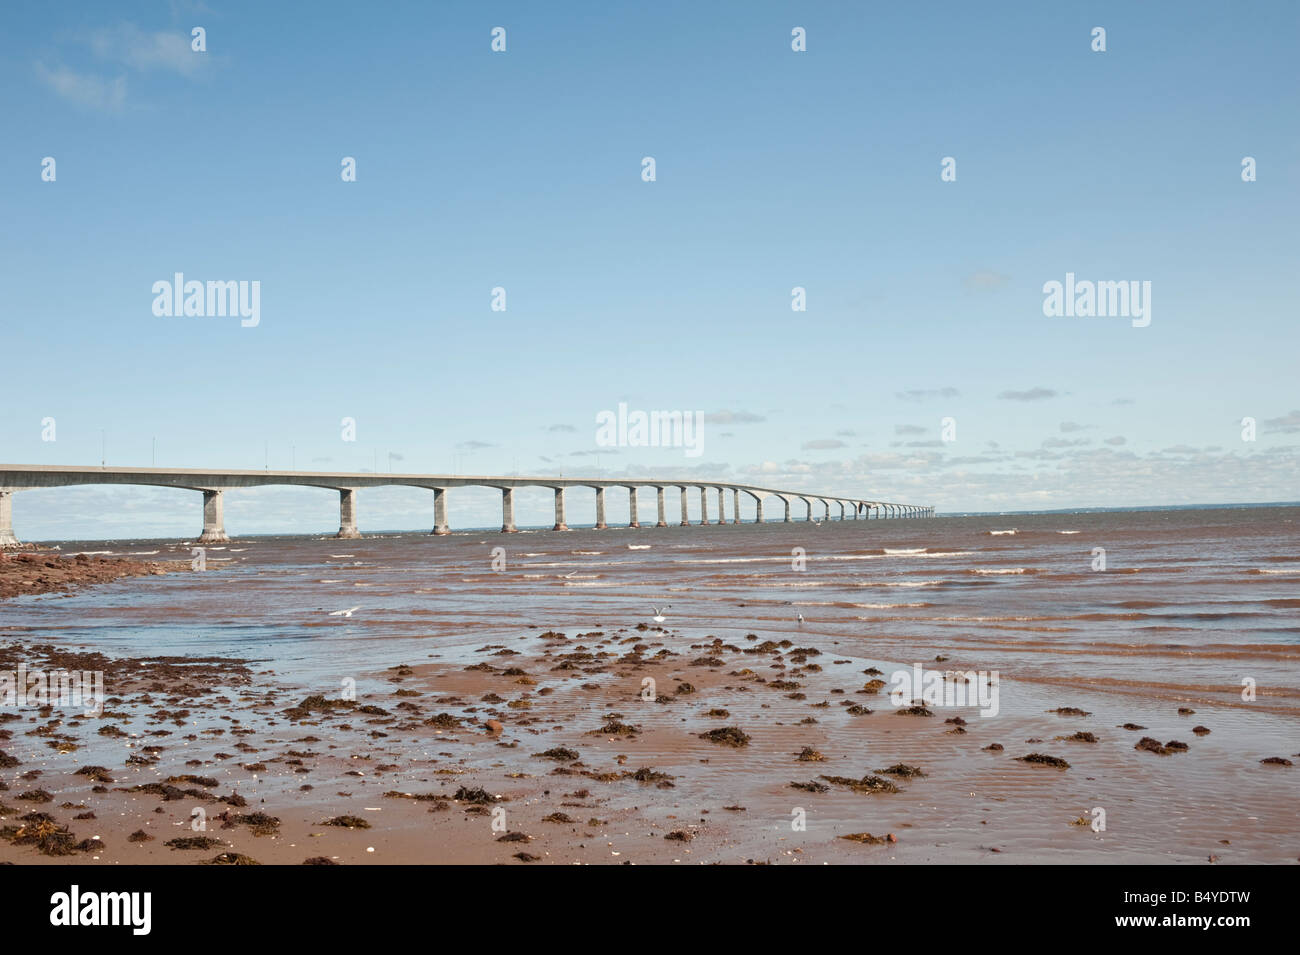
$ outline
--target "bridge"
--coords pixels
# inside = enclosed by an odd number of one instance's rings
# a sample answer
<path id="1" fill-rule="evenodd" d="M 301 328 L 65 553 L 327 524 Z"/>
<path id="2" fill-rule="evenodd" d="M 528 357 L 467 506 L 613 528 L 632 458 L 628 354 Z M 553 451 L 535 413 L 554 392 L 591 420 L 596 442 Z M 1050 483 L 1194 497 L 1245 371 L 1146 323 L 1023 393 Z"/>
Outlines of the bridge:
<path id="1" fill-rule="evenodd" d="M 727 494 L 732 496 L 732 523 L 741 523 L 741 494 L 754 499 L 755 523 L 764 523 L 763 502 L 773 498 L 783 503 L 783 521 L 792 522 L 792 503 L 799 500 L 807 507 L 803 520 L 814 521 L 814 504 L 824 506 L 823 520 L 832 520 L 832 507 L 837 506 L 839 520 L 934 517 L 933 507 L 787 491 L 739 483 L 675 479 L 603 479 L 551 477 L 419 475 L 251 470 L 218 470 L 0 465 L 0 547 L 18 546 L 12 525 L 13 494 L 23 490 L 83 485 L 129 485 L 170 487 L 203 493 L 203 526 L 199 544 L 229 541 L 223 521 L 223 495 L 226 490 L 276 485 L 317 487 L 337 490 L 340 496 L 339 538 L 358 538 L 357 492 L 364 487 L 407 486 L 433 490 L 433 535 L 451 534 L 447 516 L 447 493 L 451 488 L 480 487 L 499 489 L 502 495 L 502 532 L 514 532 L 514 490 L 525 486 L 553 489 L 555 502 L 555 531 L 566 531 L 565 492 L 572 487 L 595 490 L 595 529 L 606 529 L 606 491 L 615 487 L 628 491 L 629 527 L 638 528 L 637 489 L 654 488 L 657 496 L 657 527 L 668 527 L 666 489 L 680 491 L 680 526 L 688 526 L 688 492 L 699 490 L 701 525 L 727 523 Z M 709 494 L 716 495 L 717 521 L 709 521 Z"/>

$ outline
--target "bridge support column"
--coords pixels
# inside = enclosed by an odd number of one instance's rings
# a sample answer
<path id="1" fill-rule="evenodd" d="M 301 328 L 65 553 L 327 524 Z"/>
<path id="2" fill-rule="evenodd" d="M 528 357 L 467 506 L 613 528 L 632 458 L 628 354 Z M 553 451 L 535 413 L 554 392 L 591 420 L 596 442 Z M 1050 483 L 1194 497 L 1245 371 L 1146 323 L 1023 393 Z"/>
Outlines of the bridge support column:
<path id="1" fill-rule="evenodd" d="M 637 488 L 633 486 L 629 487 L 629 519 L 628 528 L 639 528 L 637 497 Z"/>
<path id="2" fill-rule="evenodd" d="M 759 524 L 763 524 L 763 500 L 760 498 L 755 498 L 756 516 L 755 523 Z"/>
<path id="3" fill-rule="evenodd" d="M 339 488 L 340 498 L 340 527 L 336 537 L 347 539 L 359 538 L 360 536 L 357 526 L 356 513 L 356 488 Z"/>
<path id="4" fill-rule="evenodd" d="M 784 499 L 784 522 L 791 522 L 792 518 L 791 513 L 791 503 L 789 499 Z"/>
<path id="5" fill-rule="evenodd" d="M 811 500 L 807 499 L 803 499 L 807 509 L 806 522 L 810 522 L 813 521 L 813 504 Z"/>
<path id="6" fill-rule="evenodd" d="M 733 489 L 733 523 L 738 524 L 742 523 L 740 509 L 740 489 Z"/>
<path id="7" fill-rule="evenodd" d="M 657 494 L 657 527 L 666 527 L 665 494 L 665 488 L 661 486 L 656 488 Z"/>
<path id="8" fill-rule="evenodd" d="M 680 486 L 680 503 L 681 515 L 680 526 L 689 526 L 688 511 L 688 489 L 684 486 Z"/>
<path id="9" fill-rule="evenodd" d="M 555 524 L 552 530 L 561 531 L 565 531 L 569 530 L 565 521 L 565 507 L 564 494 L 565 490 L 562 486 L 554 488 L 555 502 Z"/>
<path id="10" fill-rule="evenodd" d="M 503 522 L 502 533 L 513 533 L 517 532 L 514 520 L 513 495 L 514 491 L 514 487 L 506 487 L 501 489 L 502 493 Z"/>
<path id="11" fill-rule="evenodd" d="M 12 490 L 0 490 L 0 548 L 10 548 L 17 547 L 20 543 L 13 532 L 12 521 Z"/>
<path id="12" fill-rule="evenodd" d="M 223 490 L 207 489 L 203 491 L 203 530 L 199 538 L 198 543 L 214 543 L 227 542 L 229 538 L 224 530 L 223 519 Z"/>
<path id="13" fill-rule="evenodd" d="M 596 518 L 595 529 L 607 529 L 605 507 L 605 487 L 596 487 Z"/>
<path id="14" fill-rule="evenodd" d="M 840 515 L 839 520 L 844 522 L 845 518 L 845 506 L 843 502 L 838 502 L 840 510 Z"/>
<path id="15" fill-rule="evenodd" d="M 436 535 L 448 535 L 450 532 L 447 520 L 446 505 L 446 488 L 434 488 L 434 527 L 431 534 Z"/>
<path id="16" fill-rule="evenodd" d="M 700 490 L 701 510 L 701 525 L 705 525 L 709 524 L 708 515 L 708 507 L 707 488 L 701 486 Z"/>
<path id="17" fill-rule="evenodd" d="M 725 490 L 720 487 L 716 489 L 718 501 L 718 524 L 726 524 L 725 507 Z"/>

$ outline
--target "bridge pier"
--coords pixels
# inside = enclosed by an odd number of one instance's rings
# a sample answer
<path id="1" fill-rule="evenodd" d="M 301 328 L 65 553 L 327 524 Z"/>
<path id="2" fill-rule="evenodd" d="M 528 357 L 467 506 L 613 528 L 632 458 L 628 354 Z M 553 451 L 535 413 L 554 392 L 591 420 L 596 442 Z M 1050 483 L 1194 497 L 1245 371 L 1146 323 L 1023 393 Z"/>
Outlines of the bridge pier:
<path id="1" fill-rule="evenodd" d="M 733 523 L 738 524 L 742 523 L 740 509 L 740 489 L 733 489 Z"/>
<path id="2" fill-rule="evenodd" d="M 596 487 L 596 517 L 595 530 L 607 529 L 605 506 L 605 487 Z"/>
<path id="3" fill-rule="evenodd" d="M 514 514 L 513 499 L 514 487 L 501 487 L 502 495 L 503 523 L 502 533 L 516 533 L 517 529 L 514 522 Z"/>
<path id="4" fill-rule="evenodd" d="M 434 527 L 430 534 L 442 536 L 450 533 L 447 520 L 446 505 L 446 488 L 434 487 Z"/>
<path id="5" fill-rule="evenodd" d="M 0 549 L 17 547 L 20 543 L 13 532 L 12 519 L 12 496 L 14 492 L 6 489 L 0 491 Z"/>
<path id="6" fill-rule="evenodd" d="M 708 514 L 708 507 L 707 488 L 702 486 L 700 489 L 701 511 L 701 525 L 709 525 Z"/>
<path id="7" fill-rule="evenodd" d="M 718 501 L 718 519 L 717 523 L 721 525 L 726 523 L 725 504 L 725 490 L 720 487 L 716 488 Z"/>
<path id="8" fill-rule="evenodd" d="M 629 519 L 628 528 L 639 528 L 640 526 L 638 517 L 637 490 L 636 486 L 629 486 Z"/>
<path id="9" fill-rule="evenodd" d="M 805 517 L 806 522 L 813 522 L 813 504 L 811 500 L 807 498 L 801 498 L 805 503 L 807 510 L 806 519 Z"/>
<path id="10" fill-rule="evenodd" d="M 680 486 L 680 505 L 681 515 L 680 526 L 689 526 L 688 511 L 688 488 L 685 486 Z"/>
<path id="11" fill-rule="evenodd" d="M 756 504 L 756 514 L 755 523 L 759 524 L 763 524 L 763 499 L 757 497 L 755 498 Z"/>
<path id="12" fill-rule="evenodd" d="M 203 494 L 203 530 L 197 543 L 218 543 L 230 541 L 223 527 L 223 491 L 216 489 L 204 489 Z"/>
<path id="13" fill-rule="evenodd" d="M 340 488 L 340 528 L 335 538 L 352 539 L 361 537 L 357 527 L 356 512 L 356 488 Z"/>
<path id="14" fill-rule="evenodd" d="M 791 522 L 792 518 L 791 513 L 791 501 L 787 498 L 783 498 L 784 506 L 784 522 Z"/>
<path id="15" fill-rule="evenodd" d="M 665 488 L 662 486 L 656 486 L 657 510 L 657 520 L 656 527 L 667 527 L 665 508 Z"/>
<path id="16" fill-rule="evenodd" d="M 561 531 L 565 531 L 569 530 L 565 521 L 565 511 L 564 490 L 563 486 L 554 488 L 555 502 L 555 524 L 552 530 Z"/>

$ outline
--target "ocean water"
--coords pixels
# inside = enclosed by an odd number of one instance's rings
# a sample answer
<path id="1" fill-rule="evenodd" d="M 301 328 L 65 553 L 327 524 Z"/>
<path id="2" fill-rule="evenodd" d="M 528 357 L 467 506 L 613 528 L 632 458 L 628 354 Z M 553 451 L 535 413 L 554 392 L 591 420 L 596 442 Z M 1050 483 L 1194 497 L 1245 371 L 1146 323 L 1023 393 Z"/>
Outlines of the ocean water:
<path id="1" fill-rule="evenodd" d="M 360 539 L 253 537 L 206 548 L 207 570 L 131 579 L 65 596 L 24 597 L 0 604 L 0 639 L 99 650 L 116 655 L 229 655 L 252 660 L 262 688 L 231 693 L 230 712 L 261 726 L 308 693 L 337 694 L 342 681 L 354 678 L 362 694 L 392 706 L 388 667 L 428 664 L 407 686 L 462 703 L 439 703 L 476 724 L 486 688 L 509 685 L 464 668 L 515 646 L 555 695 L 535 697 L 532 721 L 508 731 L 578 745 L 592 765 L 608 769 L 618 752 L 675 774 L 676 789 L 659 798 L 611 787 L 605 808 L 672 825 L 679 803 L 721 807 L 741 799 L 749 810 L 726 827 L 726 859 L 780 854 L 792 804 L 791 779 L 808 775 L 791 756 L 814 745 L 855 775 L 900 761 L 924 766 L 929 775 L 885 802 L 847 792 L 817 796 L 809 852 L 849 862 L 833 833 L 907 827 L 896 854 L 900 861 L 1198 862 L 1219 853 L 1230 861 L 1294 861 L 1296 769 L 1261 766 L 1261 758 L 1300 753 L 1300 507 L 1287 506 L 633 529 L 373 535 Z M 742 648 L 762 639 L 823 648 L 818 667 L 798 675 L 804 694 L 737 685 L 737 666 L 775 679 L 785 664 L 757 655 L 689 675 L 703 685 L 694 706 L 635 706 L 640 674 L 614 665 L 598 675 L 557 672 L 536 655 L 544 629 L 571 634 L 566 650 L 591 642 L 611 649 L 639 639 L 689 660 L 715 636 Z M 870 670 L 887 679 L 914 667 L 996 673 L 997 717 L 962 708 L 969 732 L 953 736 L 944 721 L 894 717 L 887 696 L 855 696 Z M 527 755 L 543 746 L 451 745 L 426 733 L 389 735 L 381 745 L 400 778 L 374 785 L 427 789 L 430 770 L 449 765 L 489 785 L 528 787 L 504 771 L 537 768 Z M 747 750 L 722 752 L 698 739 L 704 707 L 722 703 L 757 739 Z M 63 554 L 84 550 L 162 560 L 190 560 L 192 543 L 176 541 L 65 542 Z M 273 807 L 334 798 L 334 785 L 304 796 L 289 773 L 242 784 Z M 640 742 L 595 742 L 589 733 L 610 709 L 626 709 L 647 730 Z M 1192 751 L 1168 758 L 1133 750 L 1140 736 L 1190 741 Z M 1013 758 L 1036 750 L 1070 757 L 1071 771 L 1027 768 Z M 96 738 L 63 761 L 114 763 L 121 755 Z M 1098 806 L 1109 812 L 1110 830 L 1097 834 L 1069 823 Z M 817 700 L 867 703 L 875 714 L 856 716 Z M 1092 746 L 1065 740 L 1079 728 L 1097 733 Z M 201 715 L 199 727 L 221 722 L 221 707 Z M 1065 705 L 1087 711 L 1087 718 L 1056 715 Z M 212 770 L 239 780 L 237 766 Z"/>
<path id="2" fill-rule="evenodd" d="M 907 662 L 948 655 L 956 665 L 1014 673 L 1018 680 L 1071 682 L 1101 691 L 1234 700 L 1248 677 L 1257 684 L 1257 709 L 1300 716 L 1300 506 L 935 518 L 926 520 L 803 522 L 604 530 L 489 532 L 382 534 L 358 539 L 254 537 L 205 548 L 208 570 L 137 579 L 68 596 L 24 597 L 0 605 L 0 628 L 41 632 L 71 644 L 137 653 L 217 653 L 256 657 L 304 677 L 372 660 L 378 668 L 446 643 L 541 628 L 593 629 L 647 622 L 666 604 L 667 625 L 719 634 L 819 633 L 883 659 Z M 191 559 L 189 541 L 66 542 L 62 548 L 162 560 Z"/>

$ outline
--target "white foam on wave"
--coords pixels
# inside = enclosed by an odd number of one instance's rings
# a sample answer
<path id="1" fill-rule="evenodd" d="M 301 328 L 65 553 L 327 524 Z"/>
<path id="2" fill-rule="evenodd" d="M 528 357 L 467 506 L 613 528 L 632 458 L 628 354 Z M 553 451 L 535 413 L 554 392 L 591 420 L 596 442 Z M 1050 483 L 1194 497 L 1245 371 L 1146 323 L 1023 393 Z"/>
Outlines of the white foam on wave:
<path id="1" fill-rule="evenodd" d="M 128 556 L 144 556 L 155 555 L 161 552 L 157 550 L 152 551 L 136 552 L 130 552 Z"/>
<path id="2" fill-rule="evenodd" d="M 1057 534 L 1072 535 L 1082 533 L 1078 530 L 1057 530 Z"/>
<path id="3" fill-rule="evenodd" d="M 1300 569 L 1288 568 L 1252 568 L 1253 573 L 1269 575 L 1295 575 L 1300 574 Z"/>
<path id="4" fill-rule="evenodd" d="M 602 555 L 606 552 L 600 551 L 572 551 L 571 554 L 576 555 L 592 556 L 597 555 Z"/>
<path id="5" fill-rule="evenodd" d="M 638 545 L 628 544 L 627 547 L 630 550 L 640 550 L 649 549 L 653 546 L 648 544 L 644 545 Z"/>
<path id="6" fill-rule="evenodd" d="M 880 586 L 887 587 L 918 588 L 936 586 L 945 582 L 941 580 L 930 580 L 926 581 L 882 581 L 860 582 L 855 586 L 864 587 L 871 587 Z"/>
<path id="7" fill-rule="evenodd" d="M 1007 530 L 990 530 L 988 533 L 993 536 L 1010 535 L 1014 535 L 1018 533 L 1018 529 L 1011 529 Z"/>
<path id="8" fill-rule="evenodd" d="M 919 548 L 884 548 L 883 550 L 885 555 L 898 556 L 915 555 L 924 554 L 928 549 L 924 547 Z"/>
<path id="9" fill-rule="evenodd" d="M 1028 573 L 1030 569 L 1023 568 L 977 568 L 970 571 L 975 574 L 982 575 L 1016 575 Z"/>

